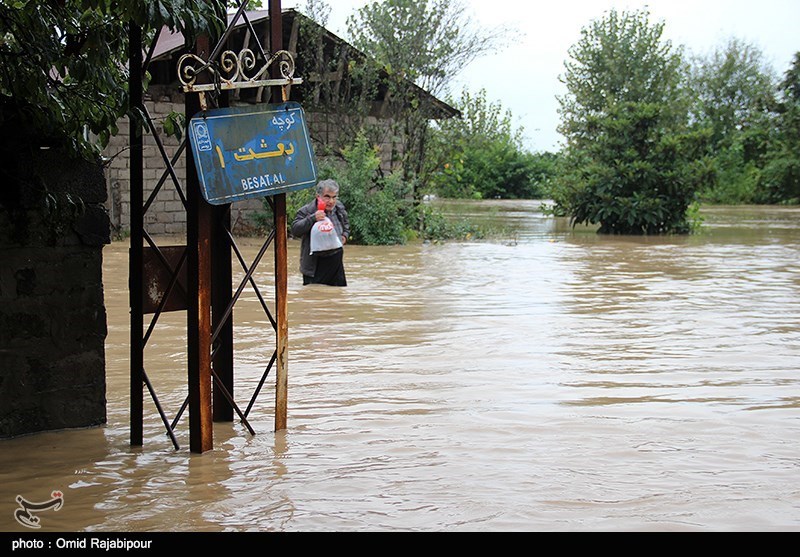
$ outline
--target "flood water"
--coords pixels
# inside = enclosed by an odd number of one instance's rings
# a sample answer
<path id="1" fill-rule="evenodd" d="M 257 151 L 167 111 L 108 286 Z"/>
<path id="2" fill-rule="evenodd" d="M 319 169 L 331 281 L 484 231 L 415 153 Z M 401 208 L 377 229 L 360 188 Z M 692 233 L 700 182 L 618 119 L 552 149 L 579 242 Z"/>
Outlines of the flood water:
<path id="1" fill-rule="evenodd" d="M 127 242 L 117 242 L 103 249 L 108 317 L 107 366 L 108 425 L 96 428 L 45 433 L 0 441 L 0 531 L 31 532 L 14 520 L 15 496 L 44 502 L 53 490 L 63 491 L 63 508 L 40 513 L 41 532 L 312 531 L 800 531 L 800 209 L 766 207 L 706 208 L 704 232 L 692 237 L 606 237 L 541 214 L 538 201 L 458 204 L 457 211 L 501 226 L 505 232 L 495 239 L 384 247 L 346 247 L 347 288 L 303 287 L 297 271 L 299 241 L 290 241 L 288 429 L 274 433 L 274 372 L 270 373 L 248 416 L 254 435 L 238 420 L 214 424 L 214 450 L 199 455 L 189 452 L 188 415 L 177 426 L 178 451 L 173 446 L 147 393 L 144 447 L 129 445 Z M 170 420 L 186 397 L 185 312 L 162 315 L 145 354 L 147 372 Z M 274 349 L 274 334 L 258 300 L 249 288 L 235 309 L 236 399 L 246 408 Z M 271 302 L 273 265 L 271 249 L 253 276 Z M 238 240 L 251 261 L 262 242 Z"/>

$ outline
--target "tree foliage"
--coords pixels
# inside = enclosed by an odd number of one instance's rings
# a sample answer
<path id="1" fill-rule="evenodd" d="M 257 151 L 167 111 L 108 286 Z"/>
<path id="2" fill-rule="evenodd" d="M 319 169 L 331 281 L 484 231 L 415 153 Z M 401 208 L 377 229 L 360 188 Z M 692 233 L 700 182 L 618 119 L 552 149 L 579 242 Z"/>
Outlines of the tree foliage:
<path id="1" fill-rule="evenodd" d="M 220 3 L 213 0 L 159 0 L 148 2 L 133 0 L 1 0 L 0 5 L 0 122 L 5 152 L 27 146 L 59 145 L 74 155 L 90 156 L 97 153 L 115 132 L 118 119 L 129 113 L 127 84 L 128 24 L 133 21 L 149 35 L 164 25 L 190 38 L 201 32 L 221 26 Z"/>
<path id="2" fill-rule="evenodd" d="M 735 37 L 728 40 L 727 44 L 705 57 L 694 57 L 689 85 L 696 97 L 692 112 L 697 123 L 711 127 L 711 147 L 715 149 L 729 146 L 735 139 L 736 134 L 756 126 L 765 118 L 769 108 L 773 105 L 776 81 L 772 69 L 764 60 L 763 53 L 755 46 Z"/>
<path id="3" fill-rule="evenodd" d="M 459 101 L 448 101 L 461 111 L 462 117 L 441 122 L 432 135 L 432 147 L 429 151 L 429 162 L 436 167 L 431 180 L 435 192 L 444 197 L 467 198 L 535 198 L 541 196 L 544 184 L 552 177 L 553 166 L 547 164 L 549 157 L 536 155 L 526 152 L 522 143 L 523 127 L 514 128 L 511 111 L 503 109 L 501 103 L 487 101 L 485 88 L 474 95 L 464 88 Z"/>
<path id="4" fill-rule="evenodd" d="M 433 95 L 443 94 L 449 81 L 477 57 L 495 46 L 502 35 L 501 30 L 478 28 L 473 24 L 463 2 L 459 0 L 386 0 L 367 4 L 348 19 L 348 30 L 356 46 L 369 54 L 392 75 L 409 80 Z"/>
<path id="5" fill-rule="evenodd" d="M 787 70 L 779 87 L 779 99 L 776 105 L 777 121 L 775 139 L 770 144 L 765 167 L 759 177 L 759 187 L 760 201 L 768 203 L 800 203 L 800 51 L 794 57 L 791 67 Z"/>
<path id="6" fill-rule="evenodd" d="M 326 133 L 325 141 L 319 144 L 318 156 L 341 159 L 343 150 L 352 144 L 360 134 L 364 134 L 370 143 L 382 143 L 386 141 L 386 131 L 380 127 L 368 125 L 380 83 L 380 67 L 346 42 L 327 40 L 326 27 L 331 8 L 324 0 L 307 0 L 302 10 L 307 19 L 300 19 L 298 50 L 299 72 L 307 78 L 303 86 L 303 103 L 306 109 L 316 115 L 316 123 L 320 129 L 335 130 L 335 133 Z"/>
<path id="7" fill-rule="evenodd" d="M 731 203 L 756 201 L 759 172 L 766 162 L 765 156 L 772 137 L 774 116 L 771 112 L 775 105 L 776 79 L 771 67 L 765 63 L 761 49 L 734 37 L 723 46 L 705 57 L 695 57 L 690 74 L 689 86 L 696 96 L 692 109 L 693 125 L 698 129 L 704 129 L 708 137 L 707 149 L 713 163 L 714 172 L 708 175 L 710 181 L 702 186 L 702 198 L 709 201 Z"/>
<path id="8" fill-rule="evenodd" d="M 553 196 L 557 210 L 571 217 L 573 224 L 599 224 L 599 232 L 627 234 L 683 233 L 688 231 L 687 210 L 696 197 L 697 177 L 704 167 L 698 149 L 698 134 L 693 135 L 687 130 L 689 105 L 682 79 L 685 69 L 681 49 L 662 39 L 664 23 L 650 23 L 648 11 L 620 12 L 612 10 L 582 30 L 582 37 L 570 50 L 563 79 L 568 93 L 560 98 L 561 132 L 567 140 L 563 161 Z"/>
<path id="9" fill-rule="evenodd" d="M 434 96 L 444 94 L 450 81 L 469 63 L 498 44 L 503 30 L 476 28 L 461 0 L 385 0 L 367 4 L 348 19 L 348 31 L 354 45 L 373 58 L 384 72 L 385 106 L 386 115 L 391 115 L 396 123 L 396 135 L 401 138 L 402 166 L 405 179 L 415 184 L 425 182 L 424 169 L 425 155 L 429 138 L 429 120 L 433 114 Z M 421 188 L 415 186 L 414 195 L 417 200 L 421 198 Z M 432 96 L 420 95 L 420 88 Z"/>

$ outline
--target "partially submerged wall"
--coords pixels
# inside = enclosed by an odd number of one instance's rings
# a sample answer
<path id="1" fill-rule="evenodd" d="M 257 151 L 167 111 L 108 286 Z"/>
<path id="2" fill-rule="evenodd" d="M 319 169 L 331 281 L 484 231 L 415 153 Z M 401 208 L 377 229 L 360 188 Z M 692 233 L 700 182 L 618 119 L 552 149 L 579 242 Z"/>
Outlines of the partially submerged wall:
<path id="1" fill-rule="evenodd" d="M 0 437 L 8 437 L 48 430 L 93 426 L 106 423 L 105 339 L 107 331 L 102 278 L 102 247 L 110 241 L 109 221 L 104 207 L 106 188 L 102 168 L 95 164 L 67 161 L 57 152 L 43 149 L 36 157 L 16 160 L 16 175 L 22 178 L 14 184 L 4 184 L 5 191 L 0 199 L 0 376 Z"/>

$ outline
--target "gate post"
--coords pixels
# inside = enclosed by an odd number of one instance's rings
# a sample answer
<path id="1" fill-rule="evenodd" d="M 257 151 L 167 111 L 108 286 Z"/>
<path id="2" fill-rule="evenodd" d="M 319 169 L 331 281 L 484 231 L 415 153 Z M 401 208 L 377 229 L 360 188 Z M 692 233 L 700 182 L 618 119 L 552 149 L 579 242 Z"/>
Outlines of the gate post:
<path id="1" fill-rule="evenodd" d="M 212 345 L 212 366 L 217 379 L 233 398 L 234 394 L 234 343 L 233 310 L 225 314 L 232 301 L 232 249 L 226 233 L 231 230 L 231 204 L 211 205 L 212 217 L 211 243 L 212 253 L 212 290 L 211 294 L 212 314 L 212 326 L 214 331 L 219 331 L 216 337 L 216 346 Z M 213 418 L 215 422 L 232 422 L 234 418 L 234 408 L 225 396 L 220 393 L 218 388 L 213 388 Z M 229 106 L 228 92 L 221 92 L 219 100 L 219 108 Z M 228 319 L 221 322 L 226 314 Z"/>
<path id="2" fill-rule="evenodd" d="M 130 445 L 135 446 L 143 446 L 143 407 L 144 387 L 143 368 L 144 364 L 143 349 L 143 302 L 141 284 L 143 268 L 143 147 L 142 126 L 137 117 L 130 117 L 129 143 L 130 147 L 130 208 L 129 303 L 131 319 L 130 330 Z M 142 106 L 142 67 L 143 61 L 141 28 L 131 20 L 129 24 L 129 84 L 130 106 L 138 108 Z"/>
<path id="3" fill-rule="evenodd" d="M 190 452 L 201 453 L 213 449 L 213 420 L 212 401 L 211 348 L 212 327 L 211 318 L 211 241 L 212 209 L 202 196 L 192 150 L 188 148 L 186 169 L 187 223 L 187 278 L 188 294 L 187 327 Z M 186 122 L 190 121 L 193 116 L 201 110 L 200 93 L 191 92 L 186 94 Z M 196 53 L 209 53 L 210 47 L 208 35 L 197 38 Z"/>
<path id="4" fill-rule="evenodd" d="M 276 347 L 276 372 L 275 431 L 284 430 L 287 426 L 288 352 L 288 288 L 287 253 L 288 241 L 287 236 L 286 193 L 274 195 L 275 259 Z M 270 42 L 270 50 L 275 53 L 283 49 L 281 5 L 280 0 L 269 0 Z M 272 102 L 282 98 L 282 87 L 276 86 L 272 88 L 271 97 Z M 281 76 L 277 63 L 271 69 L 273 79 Z"/>
<path id="5" fill-rule="evenodd" d="M 225 234 L 231 225 L 230 204 L 211 207 L 213 224 L 211 232 L 212 264 L 212 326 L 214 331 L 219 330 L 216 343 L 212 348 L 213 355 L 212 364 L 215 375 L 232 397 L 234 396 L 233 310 L 229 313 L 227 318 L 223 323 L 221 320 L 232 300 L 232 278 L 231 247 Z M 216 387 L 213 391 L 213 418 L 215 422 L 231 422 L 234 418 L 234 408 Z"/>

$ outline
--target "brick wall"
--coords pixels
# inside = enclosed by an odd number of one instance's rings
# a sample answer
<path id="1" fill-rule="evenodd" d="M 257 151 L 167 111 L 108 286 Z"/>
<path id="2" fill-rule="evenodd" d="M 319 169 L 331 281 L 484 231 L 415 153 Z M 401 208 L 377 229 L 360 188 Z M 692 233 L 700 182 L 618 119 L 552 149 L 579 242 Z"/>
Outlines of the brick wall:
<path id="1" fill-rule="evenodd" d="M 119 122 L 119 133 L 112 138 L 104 153 L 108 160 L 106 167 L 106 179 L 108 187 L 108 200 L 106 204 L 112 227 L 117 234 L 130 230 L 130 176 L 129 123 L 126 119 Z M 168 173 L 163 184 L 153 199 L 145 217 L 145 226 L 148 232 L 154 235 L 171 235 L 185 232 L 186 217 L 184 205 L 171 177 Z M 163 121 L 171 111 L 184 112 L 184 96 L 178 92 L 171 93 L 166 89 L 158 89 L 145 99 L 145 105 L 157 129 L 167 156 L 171 161 L 180 144 L 176 138 L 166 136 L 163 131 Z M 148 200 L 167 168 L 152 133 L 145 132 L 143 137 L 144 149 L 143 157 L 144 199 Z M 175 162 L 174 169 L 181 188 L 185 187 L 186 157 L 182 156 Z"/>

